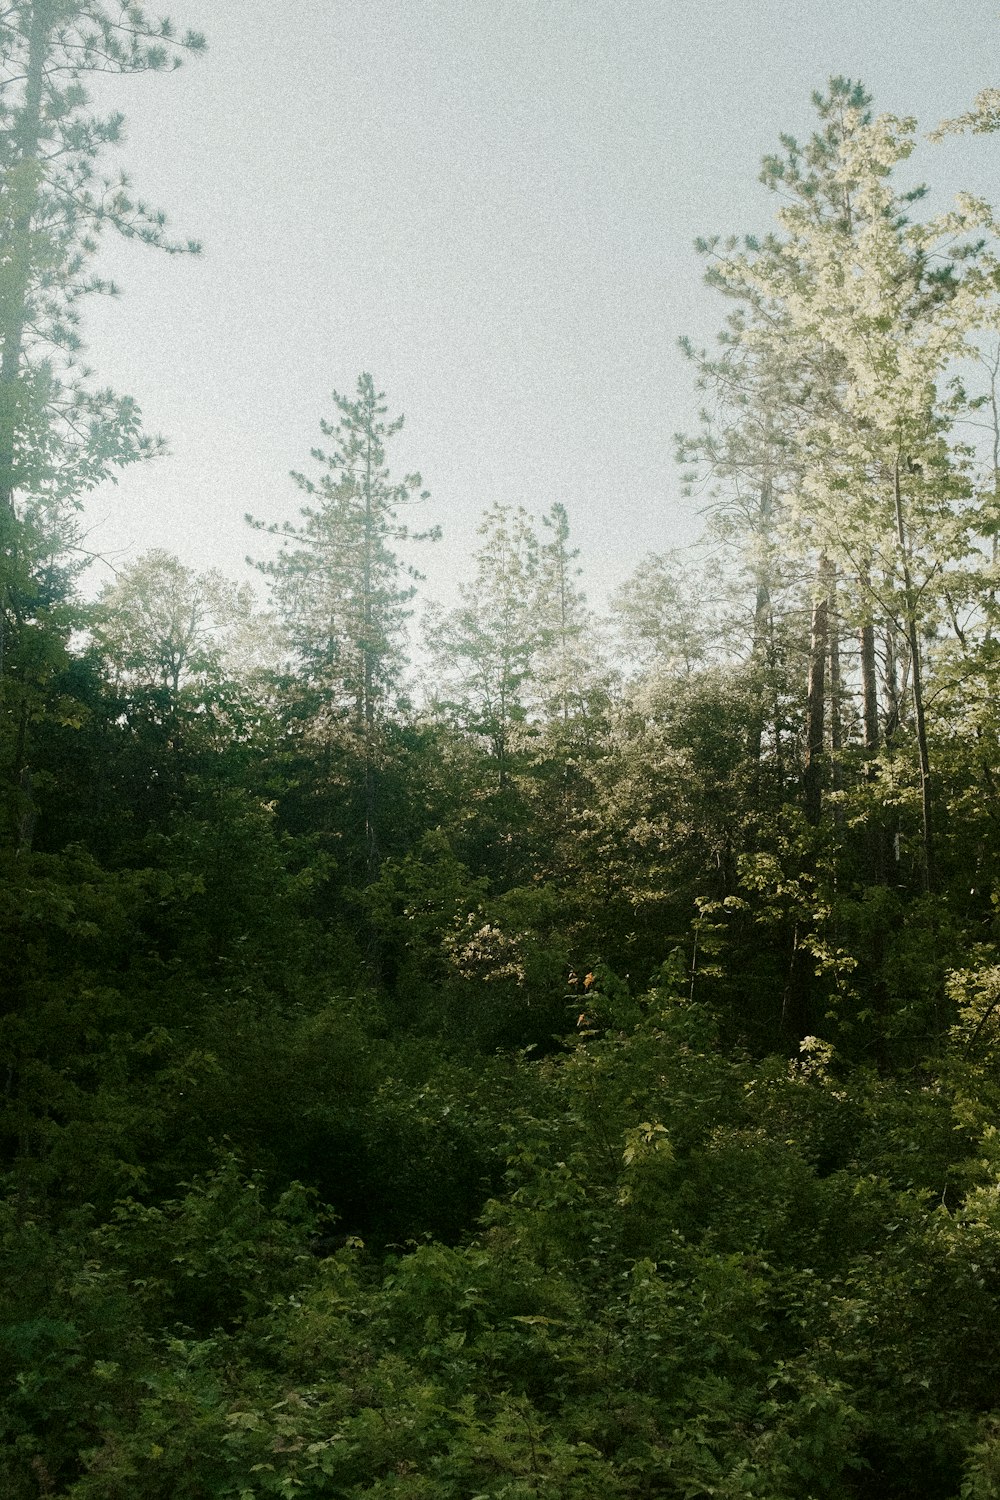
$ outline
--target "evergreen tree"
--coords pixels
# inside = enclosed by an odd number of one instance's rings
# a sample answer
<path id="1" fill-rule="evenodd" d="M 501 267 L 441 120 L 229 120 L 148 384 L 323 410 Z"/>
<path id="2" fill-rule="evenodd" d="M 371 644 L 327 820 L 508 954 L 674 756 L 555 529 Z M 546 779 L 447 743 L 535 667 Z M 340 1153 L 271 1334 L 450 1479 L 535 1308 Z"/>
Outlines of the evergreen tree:
<path id="1" fill-rule="evenodd" d="M 321 422 L 321 431 L 333 444 L 329 452 L 317 447 L 311 455 L 321 469 L 317 478 L 294 472 L 295 483 L 310 499 L 300 510 L 300 520 L 268 525 L 248 516 L 249 524 L 283 540 L 277 558 L 257 564 L 271 580 L 271 596 L 282 629 L 288 664 L 308 716 L 328 739 L 346 729 L 360 745 L 364 764 L 365 838 L 369 873 L 377 867 L 377 743 L 404 666 L 404 629 L 415 588 L 410 581 L 420 575 L 402 564 L 394 548 L 412 538 L 397 513 L 411 504 L 429 497 L 417 472 L 394 480 L 386 461 L 386 447 L 402 428 L 403 416 L 386 422 L 387 407 L 370 374 L 361 374 L 354 400 L 333 392 L 339 420 Z M 411 539 L 437 538 L 436 530 Z"/>
<path id="2" fill-rule="evenodd" d="M 101 158 L 122 139 L 122 115 L 96 116 L 88 103 L 87 76 L 155 71 L 178 64 L 184 51 L 200 51 L 204 40 L 194 32 L 179 37 L 168 20 L 151 20 L 141 5 L 89 0 L 19 0 L 0 11 L 0 393 L 0 694 L 9 741 L 0 748 L 1 773 L 22 808 L 30 802 L 30 726 L 45 714 L 48 685 L 61 667 L 69 623 L 64 606 L 74 569 L 67 562 L 75 535 L 73 511 L 81 495 L 116 468 L 155 453 L 158 444 L 143 433 L 135 401 L 93 386 L 80 366 L 80 302 L 88 295 L 116 290 L 90 268 L 105 228 L 166 250 L 191 249 L 168 240 L 162 215 L 134 197 L 126 178 L 100 175 Z"/>
<path id="3" fill-rule="evenodd" d="M 178 38 L 169 20 L 151 20 L 139 4 L 111 5 L 99 0 L 24 0 L 6 7 L 0 19 L 0 171 L 0 233 L 6 250 L 0 286 L 0 509 L 9 514 L 19 493 L 65 500 L 101 480 L 111 467 L 147 454 L 152 444 L 140 434 L 134 401 L 90 388 L 75 364 L 80 348 L 78 303 L 89 294 L 115 292 L 114 286 L 88 270 L 107 226 L 124 236 L 168 250 L 197 248 L 167 239 L 164 215 L 135 198 L 123 173 L 116 180 L 97 175 L 102 155 L 122 139 L 124 118 L 118 113 L 103 117 L 90 112 L 86 76 L 156 71 L 180 64 L 182 51 L 198 51 L 205 43 L 196 32 Z"/>

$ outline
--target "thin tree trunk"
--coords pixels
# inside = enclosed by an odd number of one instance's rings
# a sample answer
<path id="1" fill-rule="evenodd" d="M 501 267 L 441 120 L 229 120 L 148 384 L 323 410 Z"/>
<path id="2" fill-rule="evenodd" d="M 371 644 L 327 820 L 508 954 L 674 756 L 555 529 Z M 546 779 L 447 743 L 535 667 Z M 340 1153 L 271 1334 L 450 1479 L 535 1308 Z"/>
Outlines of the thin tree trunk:
<path id="1" fill-rule="evenodd" d="M 377 878 L 380 857 L 377 830 L 377 794 L 375 756 L 375 677 L 374 604 L 372 596 L 372 559 L 375 543 L 374 531 L 375 521 L 372 501 L 374 480 L 372 442 L 369 434 L 366 451 L 363 586 L 362 729 L 364 748 L 364 780 L 366 877 L 369 884 Z"/>
<path id="2" fill-rule="evenodd" d="M 772 628 L 772 637 L 769 663 L 772 681 L 771 704 L 775 752 L 775 768 L 778 796 L 783 796 L 786 782 L 781 708 L 777 669 L 777 655 L 774 645 Z"/>
<path id="3" fill-rule="evenodd" d="M 825 681 L 829 620 L 829 561 L 824 555 L 820 560 L 812 616 L 807 703 L 806 748 L 803 788 L 805 817 L 815 827 L 820 822 L 825 768 Z"/>
<path id="4" fill-rule="evenodd" d="M 836 582 L 833 578 L 829 597 L 830 627 L 828 652 L 830 680 L 830 740 L 835 772 L 837 768 L 836 758 L 843 747 L 843 718 L 842 711 L 843 691 L 841 667 L 839 621 L 836 592 Z"/>
<path id="5" fill-rule="evenodd" d="M 557 555 L 559 602 L 559 702 L 564 737 L 567 732 L 569 722 L 568 659 L 568 598 L 567 559 L 565 555 L 565 539 L 561 536 L 557 536 L 559 551 Z"/>
<path id="6" fill-rule="evenodd" d="M 831 783 L 834 793 L 841 790 L 841 763 L 840 756 L 843 746 L 843 691 L 840 652 L 840 622 L 836 566 L 831 563 L 829 568 L 828 583 L 829 636 L 828 647 L 830 714 Z M 839 806 L 835 817 L 840 818 Z"/>
<path id="7" fill-rule="evenodd" d="M 994 347 L 992 360 L 981 357 L 990 375 L 990 393 L 989 397 L 991 416 L 993 499 L 991 546 L 991 577 L 996 578 L 996 567 L 1000 553 L 1000 531 L 996 528 L 1000 517 L 1000 401 L 998 397 L 998 375 L 1000 371 L 1000 345 Z M 991 587 L 986 594 L 988 603 L 985 636 L 987 642 L 992 641 L 997 599 L 995 588 Z"/>
<path id="8" fill-rule="evenodd" d="M 894 469 L 894 500 L 897 536 L 899 546 L 906 608 L 906 631 L 910 654 L 911 679 L 920 771 L 922 820 L 924 890 L 931 891 L 934 883 L 934 865 L 931 773 L 923 698 L 921 660 L 916 612 L 916 596 L 911 576 L 900 479 L 900 465 L 897 457 Z"/>
<path id="9" fill-rule="evenodd" d="M 774 623 L 769 614 L 770 594 L 765 582 L 759 580 L 757 585 L 751 658 L 759 667 L 762 663 L 765 673 L 771 650 L 770 633 Z M 764 703 L 763 699 L 764 681 L 761 681 L 759 695 L 756 701 L 750 727 L 748 750 L 757 775 L 759 778 L 763 747 L 764 717 Z"/>
<path id="10" fill-rule="evenodd" d="M 859 632 L 860 664 L 862 688 L 864 747 L 869 779 L 875 774 L 874 761 L 880 750 L 880 735 L 875 633 L 871 610 L 872 589 L 870 573 L 867 564 L 858 572 L 862 593 L 862 607 L 864 612 Z"/>
<path id="11" fill-rule="evenodd" d="M 886 718 L 884 736 L 886 748 L 891 747 L 897 732 L 901 717 L 901 700 L 896 631 L 895 625 L 891 621 L 886 624 L 884 636 L 885 652 L 884 682 L 886 706 Z"/>
<path id="12" fill-rule="evenodd" d="M 772 606 L 768 539 L 773 509 L 773 487 L 770 473 L 765 471 L 761 483 L 757 523 L 765 555 L 758 558 L 755 567 L 755 603 L 751 659 L 756 665 L 760 676 L 755 706 L 749 728 L 748 751 L 754 768 L 755 792 L 759 796 L 761 780 L 765 718 L 765 696 L 768 685 L 772 687 L 772 713 L 775 755 L 779 785 L 783 784 L 781 732 L 776 690 L 776 672 L 773 611 Z"/>
<path id="13" fill-rule="evenodd" d="M 782 996 L 781 1029 L 796 1052 L 802 1037 L 806 1034 L 809 1009 L 810 976 L 808 966 L 809 956 L 800 945 L 798 923 L 796 923 L 792 935 L 792 941 L 785 986 Z"/>
<path id="14" fill-rule="evenodd" d="M 873 593 L 869 569 L 867 563 L 859 571 L 859 582 L 861 586 L 863 615 L 859 631 L 859 643 L 863 722 L 863 738 L 866 782 L 873 784 L 879 775 L 877 762 L 881 743 L 875 628 L 872 613 Z M 865 828 L 865 841 L 872 884 L 884 885 L 886 881 L 887 857 L 886 832 L 881 805 L 873 809 Z"/>

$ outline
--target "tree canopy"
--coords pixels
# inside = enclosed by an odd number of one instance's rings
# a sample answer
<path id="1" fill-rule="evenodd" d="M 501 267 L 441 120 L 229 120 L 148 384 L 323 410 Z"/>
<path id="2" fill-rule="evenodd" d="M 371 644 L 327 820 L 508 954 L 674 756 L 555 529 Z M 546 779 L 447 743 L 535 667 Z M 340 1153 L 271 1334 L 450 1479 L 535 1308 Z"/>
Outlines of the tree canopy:
<path id="1" fill-rule="evenodd" d="M 942 212 L 897 179 L 917 137 L 915 121 L 880 114 L 861 84 L 836 78 L 816 98 L 816 131 L 763 161 L 780 208 L 768 237 L 701 243 L 723 326 L 715 348 L 683 345 L 706 408 L 678 455 L 706 507 L 706 537 L 690 554 L 649 550 L 601 613 L 563 501 L 485 500 L 477 548 L 449 603 L 420 600 L 408 521 L 424 481 L 392 466 L 401 422 L 369 372 L 335 403 L 309 467 L 290 476 L 291 518 L 253 521 L 269 596 L 156 548 L 119 565 L 94 598 L 78 589 L 73 507 L 101 473 L 152 451 L 133 404 L 76 379 L 77 311 L 105 225 L 169 249 L 162 220 L 96 171 L 122 124 L 90 115 L 84 75 L 161 70 L 202 44 L 132 5 L 40 0 L 0 8 L 0 449 L 3 813 L 0 829 L 0 1479 L 11 1500 L 383 1497 L 387 1500 L 906 1499 L 985 1500 L 999 1489 L 1000 859 L 998 285 L 994 211 L 970 197 Z M 996 128 L 990 90 L 946 132 Z"/>

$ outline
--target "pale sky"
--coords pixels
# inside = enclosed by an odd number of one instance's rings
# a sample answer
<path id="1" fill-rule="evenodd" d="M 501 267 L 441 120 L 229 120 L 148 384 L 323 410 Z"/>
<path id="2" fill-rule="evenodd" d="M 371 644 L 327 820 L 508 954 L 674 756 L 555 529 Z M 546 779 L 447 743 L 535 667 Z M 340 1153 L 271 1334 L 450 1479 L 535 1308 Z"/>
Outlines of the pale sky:
<path id="1" fill-rule="evenodd" d="M 925 128 L 965 110 L 981 87 L 1000 82 L 998 0 L 302 0 L 290 6 L 254 0 L 164 0 L 175 22 L 206 31 L 210 50 L 175 74 L 115 81 L 112 96 L 130 125 L 122 159 L 144 197 L 166 210 L 179 236 L 200 238 L 204 255 L 188 260 L 109 243 L 100 263 L 122 283 L 122 298 L 86 310 L 89 357 L 101 381 L 137 397 L 149 428 L 169 437 L 171 457 L 129 471 L 87 503 L 90 545 L 121 562 L 163 545 L 191 564 L 245 577 L 244 555 L 262 545 L 241 520 L 246 509 L 271 520 L 294 516 L 300 498 L 287 471 L 307 467 L 334 389 L 352 393 L 359 371 L 369 370 L 407 424 L 389 457 L 398 473 L 418 467 L 432 496 L 419 519 L 443 527 L 444 542 L 420 550 L 428 595 L 448 600 L 467 565 L 481 511 L 498 500 L 540 511 L 564 502 L 595 603 L 645 554 L 693 541 L 700 526 L 695 503 L 682 498 L 672 434 L 693 424 L 698 402 L 677 339 L 711 340 L 726 313 L 720 298 L 703 287 L 695 236 L 767 230 L 777 204 L 755 178 L 782 131 L 805 137 L 812 129 L 810 94 L 836 72 L 866 83 L 879 110 L 916 114 Z M 1000 200 L 1000 137 L 971 137 L 922 148 L 913 166 L 941 208 L 960 187 Z"/>

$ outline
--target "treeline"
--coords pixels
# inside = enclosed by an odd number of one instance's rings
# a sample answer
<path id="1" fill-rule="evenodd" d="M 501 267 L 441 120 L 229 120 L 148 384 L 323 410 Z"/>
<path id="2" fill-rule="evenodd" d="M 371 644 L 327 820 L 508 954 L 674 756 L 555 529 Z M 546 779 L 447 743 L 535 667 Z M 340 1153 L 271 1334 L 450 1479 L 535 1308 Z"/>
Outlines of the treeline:
<path id="1" fill-rule="evenodd" d="M 131 402 L 77 382 L 77 309 L 103 229 L 167 244 L 161 217 L 101 185 L 96 165 L 121 128 L 88 113 L 85 73 L 160 68 L 201 40 L 99 0 L 33 0 L 2 15 L 0 418 L 2 813 L 0 836 L 0 1167 L 0 1473 L 11 1500 L 369 1495 L 425 1500 L 720 1496 L 986 1499 L 1000 1488 L 998 1148 L 998 879 L 996 257 L 991 209 L 972 199 L 934 219 L 892 177 L 916 139 L 913 122 L 874 115 L 863 89 L 834 79 L 805 145 L 786 138 L 763 174 L 782 202 L 772 237 L 702 247 L 730 313 L 716 351 L 688 350 L 707 401 L 702 428 L 678 443 L 709 514 L 697 560 L 649 554 L 598 621 L 588 607 L 565 508 L 492 507 L 454 606 L 428 609 L 408 646 L 424 481 L 393 471 L 394 418 L 370 375 L 335 400 L 290 522 L 251 518 L 267 595 L 154 551 L 126 566 L 89 606 L 76 593 L 74 509 L 88 486 L 151 450 Z M 989 93 L 957 128 L 992 128 L 997 100 Z"/>

